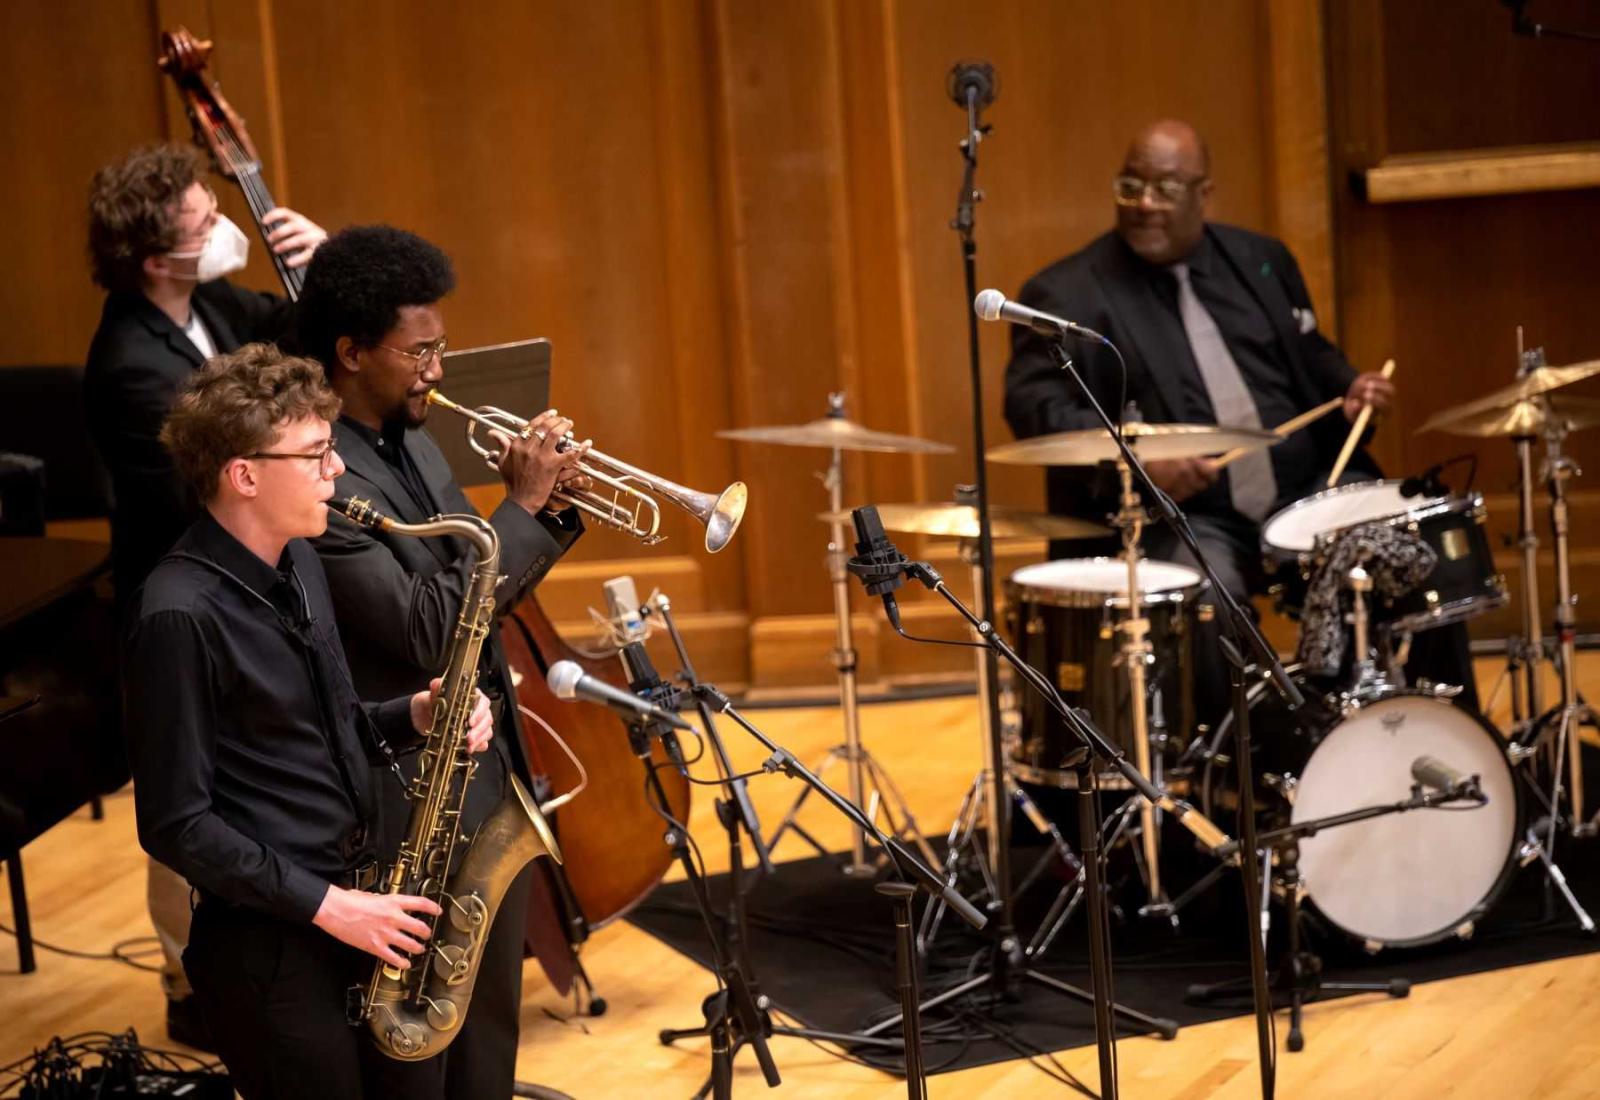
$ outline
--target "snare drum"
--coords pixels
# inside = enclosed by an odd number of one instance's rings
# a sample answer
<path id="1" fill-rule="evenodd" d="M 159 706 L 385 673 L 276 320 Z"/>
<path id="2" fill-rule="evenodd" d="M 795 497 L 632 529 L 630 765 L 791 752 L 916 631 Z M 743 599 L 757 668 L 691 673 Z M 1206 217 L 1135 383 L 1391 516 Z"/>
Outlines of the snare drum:
<path id="1" fill-rule="evenodd" d="M 1486 513 L 1480 493 L 1456 497 L 1407 498 L 1401 495 L 1399 481 L 1378 481 L 1334 487 L 1305 498 L 1277 512 L 1262 527 L 1262 547 L 1265 569 L 1278 609 L 1299 618 L 1311 580 L 1340 532 L 1354 526 L 1373 522 L 1405 527 L 1436 551 L 1437 565 L 1424 581 L 1404 596 L 1392 601 L 1373 601 L 1373 620 L 1399 630 L 1415 632 L 1463 620 L 1503 605 L 1508 599 L 1503 576 L 1496 572 L 1485 527 Z"/>
<path id="2" fill-rule="evenodd" d="M 1121 650 L 1126 638 L 1116 627 L 1126 618 L 1127 563 L 1115 558 L 1061 559 L 1025 567 L 1012 574 L 1005 587 L 1008 617 L 1014 646 L 1024 661 L 1050 678 L 1068 705 L 1087 709 L 1107 740 L 1134 756 L 1128 677 Z M 1138 576 L 1152 659 L 1147 674 L 1149 724 L 1169 757 L 1183 748 L 1193 727 L 1192 674 L 1193 622 L 1200 613 L 1196 599 L 1203 579 L 1199 573 L 1182 565 L 1145 559 L 1138 562 Z M 1058 715 L 1038 693 L 1019 684 L 1020 728 L 1008 747 L 1012 773 L 1024 781 L 1059 787 L 1075 786 L 1070 764 L 1081 746 Z M 1127 786 L 1120 774 L 1101 780 L 1104 786 Z"/>

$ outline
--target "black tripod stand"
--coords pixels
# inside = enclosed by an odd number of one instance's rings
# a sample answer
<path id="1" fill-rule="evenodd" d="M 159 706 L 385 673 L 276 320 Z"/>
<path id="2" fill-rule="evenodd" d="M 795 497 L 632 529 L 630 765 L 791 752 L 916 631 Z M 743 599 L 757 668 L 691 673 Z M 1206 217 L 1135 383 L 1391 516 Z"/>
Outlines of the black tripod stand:
<path id="1" fill-rule="evenodd" d="M 690 856 L 687 830 L 674 823 L 665 838 L 685 869 L 710 941 L 720 988 L 702 1004 L 706 1022 L 698 1027 L 664 1029 L 657 1034 L 663 1046 L 684 1038 L 707 1036 L 712 1040 L 713 1071 L 695 1096 L 697 1100 L 713 1092 L 719 1099 L 730 1095 L 733 1060 L 744 1046 L 753 1047 L 770 1087 L 780 1082 L 765 1041 L 775 1035 L 845 1043 L 860 1041 L 853 1035 L 774 1025 L 749 956 L 746 894 L 753 878 L 744 873 L 744 837 L 748 835 L 762 872 L 771 872 L 771 865 L 744 778 L 736 775 L 715 725 L 711 707 L 696 693 L 707 745 L 729 797 L 716 800 L 716 812 L 727 838 L 730 873 L 726 915 L 719 918 L 712 906 L 709 890 Z M 636 688 L 659 705 L 677 705 L 683 694 L 656 678 L 641 650 L 627 657 Z M 669 631 L 680 661 L 679 680 L 693 692 L 700 686 L 665 596 L 658 595 L 643 613 L 658 614 Z M 676 737 L 667 729 L 662 740 L 675 766 L 684 766 Z M 645 759 L 657 799 L 661 798 L 658 776 Z M 883 1045 L 899 1047 L 898 1040 Z"/>

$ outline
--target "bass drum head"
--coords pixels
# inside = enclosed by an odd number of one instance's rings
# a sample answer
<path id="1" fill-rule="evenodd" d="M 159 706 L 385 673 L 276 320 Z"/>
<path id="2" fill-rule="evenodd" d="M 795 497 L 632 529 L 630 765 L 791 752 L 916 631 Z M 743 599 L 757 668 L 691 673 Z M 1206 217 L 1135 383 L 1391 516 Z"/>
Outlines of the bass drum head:
<path id="1" fill-rule="evenodd" d="M 1412 946 L 1438 941 L 1474 922 L 1503 889 L 1513 866 L 1519 819 L 1519 794 L 1498 734 L 1474 714 L 1432 695 L 1401 693 L 1364 703 L 1318 741 L 1297 782 L 1291 820 L 1296 823 L 1367 807 L 1403 801 L 1411 796 L 1413 761 L 1431 755 L 1464 775 L 1478 775 L 1488 804 L 1462 803 L 1387 815 L 1326 830 L 1300 840 L 1299 867 L 1317 910 L 1340 929 L 1371 946 Z"/>

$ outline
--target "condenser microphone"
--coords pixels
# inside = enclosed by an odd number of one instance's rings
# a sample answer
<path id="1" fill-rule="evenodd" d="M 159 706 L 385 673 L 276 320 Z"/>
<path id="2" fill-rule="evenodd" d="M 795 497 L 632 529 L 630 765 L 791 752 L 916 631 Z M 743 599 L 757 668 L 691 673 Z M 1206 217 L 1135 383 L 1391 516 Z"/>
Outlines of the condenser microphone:
<path id="1" fill-rule="evenodd" d="M 846 564 L 847 571 L 860 580 L 867 595 L 882 597 L 889 620 L 898 633 L 901 629 L 897 602 L 892 592 L 904 583 L 907 559 L 887 536 L 875 506 L 865 506 L 852 510 L 852 519 L 857 537 L 855 554 Z"/>
<path id="2" fill-rule="evenodd" d="M 643 719 L 662 723 L 674 729 L 691 730 L 691 726 L 674 713 L 589 675 L 575 661 L 563 660 L 552 664 L 547 675 L 547 684 L 556 696 L 564 700 L 581 699 L 602 704 L 635 721 Z"/>
<path id="3" fill-rule="evenodd" d="M 1106 338 L 1092 329 L 1009 300 L 998 289 L 988 288 L 979 292 L 974 301 L 974 311 L 980 319 L 987 321 L 1001 320 L 1022 326 L 1042 335 L 1057 337 L 1072 335 L 1107 344 Z"/>
<path id="4" fill-rule="evenodd" d="M 947 91 L 956 105 L 965 109 L 974 104 L 979 108 L 991 105 L 995 100 L 998 88 L 998 78 L 991 63 L 980 60 L 960 61 L 952 67 L 947 79 Z"/>
<path id="5" fill-rule="evenodd" d="M 1431 755 L 1423 755 L 1415 759 L 1411 766 L 1411 773 L 1414 780 L 1421 785 L 1452 796 L 1470 798 L 1486 804 L 1488 799 L 1481 789 L 1478 776 L 1465 774 Z"/>
<path id="6" fill-rule="evenodd" d="M 1431 497 L 1444 496 L 1448 490 L 1438 477 L 1445 465 L 1441 463 L 1430 466 L 1419 475 L 1403 479 L 1399 487 L 1400 495 L 1406 499 L 1420 496 Z"/>

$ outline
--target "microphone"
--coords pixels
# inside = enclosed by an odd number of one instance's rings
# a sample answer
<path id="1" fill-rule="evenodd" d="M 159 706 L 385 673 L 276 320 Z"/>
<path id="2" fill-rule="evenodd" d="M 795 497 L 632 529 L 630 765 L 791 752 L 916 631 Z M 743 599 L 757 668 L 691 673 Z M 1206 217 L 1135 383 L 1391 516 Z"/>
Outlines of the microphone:
<path id="1" fill-rule="evenodd" d="M 846 570 L 861 580 L 868 596 L 881 596 L 890 622 L 898 634 L 901 629 L 898 607 L 893 591 L 904 584 L 905 567 L 908 561 L 887 536 L 875 506 L 865 506 L 852 510 L 852 520 L 857 536 L 856 555 L 847 561 Z"/>
<path id="2" fill-rule="evenodd" d="M 1399 488 L 1401 496 L 1407 498 L 1422 496 L 1432 497 L 1444 495 L 1449 491 L 1438 476 L 1444 467 L 1444 462 L 1429 467 L 1422 474 L 1403 479 Z"/>
<path id="3" fill-rule="evenodd" d="M 991 105 L 996 98 L 998 82 L 993 66 L 987 62 L 979 60 L 959 61 L 949 72 L 947 82 L 947 92 L 958 107 L 968 108 L 970 96 L 979 108 Z"/>
<path id="4" fill-rule="evenodd" d="M 978 317 L 986 321 L 1002 320 L 1025 327 L 1039 334 L 1057 337 L 1072 335 L 1109 344 L 1104 336 L 1092 329 L 1009 300 L 997 289 L 989 288 L 979 292 L 974 301 L 974 310 Z"/>
<path id="5" fill-rule="evenodd" d="M 1411 766 L 1412 777 L 1419 784 L 1454 797 L 1467 797 L 1486 804 L 1488 799 L 1479 786 L 1479 777 L 1475 775 L 1465 775 L 1449 765 L 1430 755 L 1423 755 L 1415 759 Z"/>
<path id="6" fill-rule="evenodd" d="M 649 634 L 649 629 L 644 620 L 635 582 L 631 575 L 623 575 L 604 582 L 602 588 L 607 611 L 606 628 L 619 649 L 623 648 L 632 643 L 642 642 Z"/>
<path id="7" fill-rule="evenodd" d="M 674 713 L 589 675 L 575 661 L 561 660 L 552 665 L 547 675 L 547 684 L 557 697 L 566 700 L 580 699 L 603 704 L 633 720 L 648 720 L 662 723 L 674 729 L 693 730 L 690 725 Z"/>

